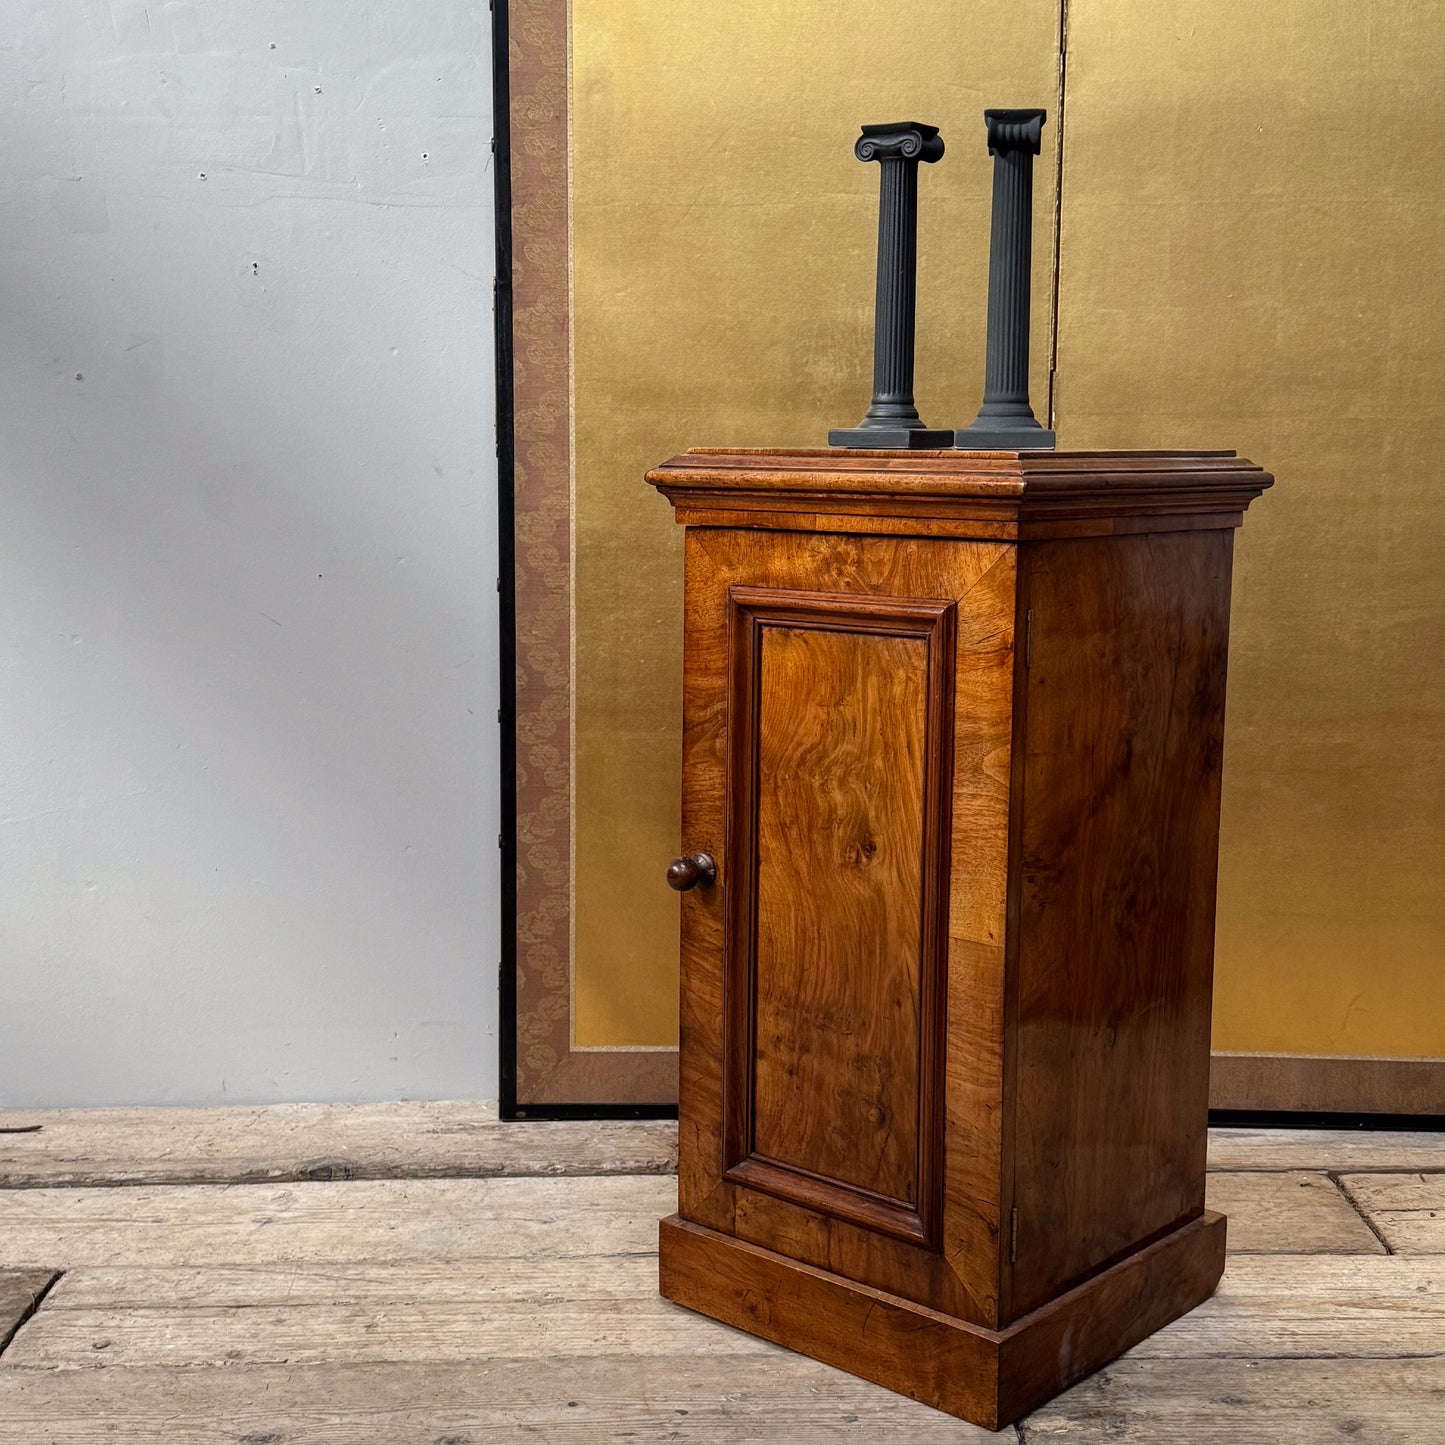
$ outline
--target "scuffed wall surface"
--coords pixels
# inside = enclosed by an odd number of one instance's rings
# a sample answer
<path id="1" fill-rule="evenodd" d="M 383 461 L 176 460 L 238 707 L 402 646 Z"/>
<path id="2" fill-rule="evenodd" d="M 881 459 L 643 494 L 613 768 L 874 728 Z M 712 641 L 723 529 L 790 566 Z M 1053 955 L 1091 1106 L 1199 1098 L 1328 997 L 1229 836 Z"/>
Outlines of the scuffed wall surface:
<path id="1" fill-rule="evenodd" d="M 0 38 L 0 751 L 0 1106 L 492 1096 L 495 1092 L 498 864 L 495 472 L 491 366 L 492 178 L 487 8 L 477 0 L 417 0 L 393 6 L 263 0 L 225 7 L 149 0 L 16 0 Z"/>

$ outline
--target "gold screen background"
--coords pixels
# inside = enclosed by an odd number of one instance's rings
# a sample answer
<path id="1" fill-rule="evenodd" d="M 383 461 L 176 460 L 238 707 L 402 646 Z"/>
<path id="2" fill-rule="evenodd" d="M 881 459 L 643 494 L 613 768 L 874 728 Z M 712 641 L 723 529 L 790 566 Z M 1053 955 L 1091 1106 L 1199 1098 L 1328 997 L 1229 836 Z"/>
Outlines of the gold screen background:
<path id="1" fill-rule="evenodd" d="M 574 416 L 574 1040 L 580 1048 L 671 1048 L 676 1042 L 677 905 L 661 874 L 679 846 L 681 531 L 641 477 L 649 466 L 691 445 L 823 445 L 828 426 L 856 424 L 869 399 L 877 173 L 850 154 L 860 121 L 915 119 L 940 126 L 948 153 L 921 173 L 917 403 L 931 426 L 970 422 L 981 392 L 990 179 L 982 108 L 1042 104 L 1050 111 L 1035 180 L 1033 402 L 1044 419 L 1056 332 L 1055 419 L 1061 447 L 1235 448 L 1278 476 L 1238 535 L 1219 891 L 1215 1049 L 1244 1051 L 1445 1056 L 1445 501 L 1434 463 L 1442 438 L 1440 305 L 1445 161 L 1430 124 L 1445 56 L 1445 6 L 1391 0 L 1369 7 L 1333 0 L 1251 7 L 1069 0 L 1064 18 L 1057 3 L 714 5 L 692 0 L 572 0 L 571 156 Z"/>

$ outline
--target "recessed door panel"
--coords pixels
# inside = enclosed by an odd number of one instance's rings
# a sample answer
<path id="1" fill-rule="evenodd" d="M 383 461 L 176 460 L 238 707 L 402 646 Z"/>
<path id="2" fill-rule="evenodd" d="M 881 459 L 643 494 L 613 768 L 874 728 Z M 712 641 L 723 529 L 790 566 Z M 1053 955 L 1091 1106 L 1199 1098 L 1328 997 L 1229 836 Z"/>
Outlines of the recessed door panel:
<path id="1" fill-rule="evenodd" d="M 923 768 L 926 727 L 926 642 L 920 639 L 768 626 L 762 633 L 758 754 L 756 969 L 753 1145 L 755 1153 L 905 1204 L 916 1205 Z M 885 733 L 892 739 L 890 756 L 878 744 Z"/>
<path id="2" fill-rule="evenodd" d="M 933 1081 L 940 1057 L 948 774 L 954 610 L 951 603 L 734 588 L 730 595 L 730 835 L 736 882 L 728 952 L 728 1178 L 832 1214 L 920 1242 L 931 1237 L 940 1160 Z"/>

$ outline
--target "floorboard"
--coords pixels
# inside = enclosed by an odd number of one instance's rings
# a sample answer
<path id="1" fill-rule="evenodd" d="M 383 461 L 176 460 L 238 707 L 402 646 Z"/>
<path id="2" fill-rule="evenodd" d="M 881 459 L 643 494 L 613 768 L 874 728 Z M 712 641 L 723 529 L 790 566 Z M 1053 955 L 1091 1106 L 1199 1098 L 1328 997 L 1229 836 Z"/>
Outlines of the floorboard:
<path id="1" fill-rule="evenodd" d="M 153 1108 L 0 1112 L 0 1131 L 40 1125 L 37 1133 L 0 1133 L 0 1188 L 291 1181 L 296 1180 L 630 1174 L 664 1174 L 676 1171 L 676 1121 L 501 1122 L 492 1103 L 406 1102 L 374 1105 L 293 1105 L 191 1109 Z"/>
<path id="2" fill-rule="evenodd" d="M 444 1101 L 359 1105 L 297 1105 L 25 1111 L 0 1111 L 0 1130 L 40 1126 L 38 1133 L 0 1133 L 0 1188 L 291 1181 L 295 1180 L 514 1176 L 529 1173 L 579 1175 L 671 1172 L 677 1167 L 675 1121 L 501 1122 L 494 1104 Z M 1298 1170 L 1361 1172 L 1445 1171 L 1445 1133 L 1227 1128 L 1210 1131 L 1209 1168 L 1232 1171 Z"/>
<path id="3" fill-rule="evenodd" d="M 1285 1170 L 1300 1169 L 1360 1172 L 1381 1170 L 1392 1172 L 1424 1170 L 1445 1171 L 1445 1132 L 1293 1129 L 1216 1128 L 1209 1131 L 1208 1166 L 1211 1170 Z"/>
<path id="4" fill-rule="evenodd" d="M 703 1357 L 502 1360 L 463 1365 L 333 1365 L 194 1370 L 152 1369 L 58 1372 L 0 1370 L 0 1445 L 304 1445 L 570 1445 L 574 1442 L 662 1441 L 693 1445 L 740 1445 L 744 1442 L 815 1445 L 850 1442 L 871 1445 L 976 1445 L 1017 1438 L 1012 1431 L 996 1436 L 790 1352 L 771 1346 L 766 1354 L 717 1362 Z"/>
<path id="5" fill-rule="evenodd" d="M 1445 1356 L 1445 1260 L 1378 1255 L 1367 1257 L 1316 1254 L 1231 1256 L 1214 1298 L 1134 1348 L 1136 1358 L 1191 1358 L 1222 1357 L 1265 1359 L 1322 1356 L 1383 1359 Z"/>
<path id="6" fill-rule="evenodd" d="M 57 1277 L 57 1271 L 48 1269 L 14 1269 L 0 1268 L 0 1353 L 3 1353 L 19 1329 L 31 1315 Z"/>
<path id="7" fill-rule="evenodd" d="M 627 1357 L 700 1355 L 718 1360 L 764 1352 L 773 1346 L 656 1298 L 655 1286 L 648 1296 L 625 1299 L 589 1296 L 538 1302 L 440 1303 L 436 1301 L 262 1308 L 44 1311 L 17 1338 L 4 1360 L 11 1368 L 86 1369 L 149 1365 L 188 1367 L 272 1364 L 315 1365 L 330 1363 L 430 1363 L 596 1356 Z"/>
<path id="8" fill-rule="evenodd" d="M 1229 1249 L 1236 1252 L 1384 1254 L 1384 1246 L 1333 1180 L 1323 1173 L 1293 1171 L 1256 1173 L 1215 1173 L 1208 1176 L 1206 1194 L 1207 1206 L 1228 1216 Z"/>
<path id="9" fill-rule="evenodd" d="M 655 1250 L 658 1218 L 676 1208 L 676 1179 L 641 1176 L 331 1183 L 0 1191 L 0 1236 L 8 1263 L 138 1267 L 243 1263 L 259 1266 L 344 1260 L 431 1262 L 512 1258 L 554 1258 L 613 1253 L 649 1253 Z"/>
<path id="10" fill-rule="evenodd" d="M 1074 1445 L 1318 1445 L 1345 1441 L 1352 1445 L 1433 1445 L 1445 1438 L 1445 1359 L 1391 1361 L 1324 1358 L 1303 1360 L 1214 1359 L 1160 1362 L 1131 1354 L 1080 1384 L 1027 1419 L 1022 1436 L 1029 1445 L 1052 1440 Z"/>
<path id="11" fill-rule="evenodd" d="M 591 1293 L 621 1300 L 656 1295 L 655 1240 L 645 1253 L 583 1256 L 579 1258 L 493 1258 L 482 1263 L 415 1261 L 385 1264 L 367 1260 L 261 1266 L 242 1264 L 200 1267 L 74 1268 L 56 1285 L 46 1304 L 50 1311 L 105 1309 L 275 1307 L 294 1306 L 436 1303 L 443 1305 L 529 1300 L 543 1307 L 577 1289 L 581 1279 Z"/>
<path id="12" fill-rule="evenodd" d="M 223 1186 L 154 1186 L 0 1191 L 0 1230 L 9 1260 L 20 1263 L 66 1260 L 66 1267 L 164 1267 L 242 1263 L 254 1266 L 333 1260 L 434 1262 L 455 1259 L 539 1258 L 590 1254 L 645 1253 L 655 1248 L 656 1220 L 676 1208 L 676 1180 L 665 1176 L 531 1177 L 513 1179 L 369 1181 Z M 1238 1252 L 1321 1249 L 1381 1253 L 1381 1246 L 1344 1197 L 1324 1175 L 1265 1174 L 1211 1178 L 1210 1203 L 1229 1212 L 1231 1247 Z"/>
<path id="13" fill-rule="evenodd" d="M 656 1256 L 627 1258 L 583 1258 L 506 1268 L 490 1262 L 424 1271 L 346 1266 L 298 1268 L 287 1293 L 274 1272 L 260 1272 L 248 1282 L 241 1271 L 145 1271 L 141 1281 L 125 1282 L 118 1271 L 73 1271 L 4 1356 L 11 1368 L 84 1369 L 121 1367 L 353 1363 L 437 1363 L 558 1356 L 749 1355 L 773 1347 L 672 1305 L 656 1296 Z M 1427 1357 L 1445 1353 L 1445 1262 L 1429 1257 L 1233 1256 L 1215 1298 L 1135 1348 L 1142 1358 L 1294 1358 L 1328 1353 L 1363 1358 Z"/>
<path id="14" fill-rule="evenodd" d="M 1445 1174 L 1386 1175 L 1341 1175 L 1340 1185 L 1364 1216 L 1368 1218 L 1394 1253 L 1445 1254 Z"/>

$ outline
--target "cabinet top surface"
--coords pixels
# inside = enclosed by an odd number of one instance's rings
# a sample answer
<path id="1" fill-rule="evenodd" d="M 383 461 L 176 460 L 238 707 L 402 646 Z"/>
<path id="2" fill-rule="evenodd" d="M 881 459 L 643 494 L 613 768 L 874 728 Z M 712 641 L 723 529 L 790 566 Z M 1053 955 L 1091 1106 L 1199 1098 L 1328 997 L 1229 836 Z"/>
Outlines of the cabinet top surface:
<path id="1" fill-rule="evenodd" d="M 674 457 L 648 473 L 646 479 L 673 502 L 680 522 L 726 526 L 725 513 L 892 515 L 944 521 L 956 526 L 970 520 L 1009 528 L 1062 520 L 1190 515 L 1202 525 L 1235 526 L 1246 507 L 1274 481 L 1262 468 L 1230 451 L 1015 451 L 695 448 Z"/>

